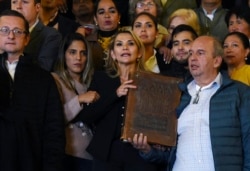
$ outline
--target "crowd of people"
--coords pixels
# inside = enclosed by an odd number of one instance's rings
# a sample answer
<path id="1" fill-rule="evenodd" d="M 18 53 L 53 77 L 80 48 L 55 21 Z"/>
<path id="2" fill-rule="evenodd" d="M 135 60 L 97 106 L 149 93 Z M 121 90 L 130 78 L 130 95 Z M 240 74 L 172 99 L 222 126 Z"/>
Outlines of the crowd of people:
<path id="1" fill-rule="evenodd" d="M 250 0 L 101 0 L 0 0 L 0 166 L 0 170 L 7 171 L 170 171 L 250 171 L 250 31 Z M 138 88 L 131 78 L 138 70 L 165 76 L 182 78 L 183 82 L 179 86 L 181 93 L 179 104 L 176 109 L 177 127 L 176 145 L 171 147 L 148 143 L 146 133 L 139 132 L 125 142 L 120 139 L 124 124 L 126 100 L 129 90 Z M 171 101 L 171 96 L 165 98 Z"/>

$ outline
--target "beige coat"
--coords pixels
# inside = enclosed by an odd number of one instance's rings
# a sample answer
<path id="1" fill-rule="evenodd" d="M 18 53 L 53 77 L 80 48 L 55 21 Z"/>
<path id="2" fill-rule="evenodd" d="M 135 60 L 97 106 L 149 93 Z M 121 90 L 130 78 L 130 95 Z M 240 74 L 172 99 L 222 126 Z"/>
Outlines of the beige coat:
<path id="1" fill-rule="evenodd" d="M 70 123 L 71 120 L 75 118 L 80 111 L 82 110 L 83 106 L 79 103 L 78 98 L 78 96 L 75 91 L 69 90 L 65 85 L 58 75 L 56 73 L 52 73 L 53 76 L 56 81 L 59 91 L 61 95 L 62 103 L 63 101 L 65 119 L 66 125 L 65 129 L 66 139 L 66 146 L 65 153 L 69 155 L 81 158 L 88 159 L 92 159 L 92 156 L 85 150 L 92 138 L 92 133 L 90 129 L 83 123 L 78 122 L 76 123 Z M 79 94 L 84 93 L 88 90 L 87 89 L 86 85 L 84 85 L 76 81 L 74 82 L 76 90 Z"/>

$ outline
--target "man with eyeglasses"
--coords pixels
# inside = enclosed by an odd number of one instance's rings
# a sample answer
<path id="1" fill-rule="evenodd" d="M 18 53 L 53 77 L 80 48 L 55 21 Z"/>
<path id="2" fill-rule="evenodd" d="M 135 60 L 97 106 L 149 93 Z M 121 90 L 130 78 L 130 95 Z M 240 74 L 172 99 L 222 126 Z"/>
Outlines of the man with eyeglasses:
<path id="1" fill-rule="evenodd" d="M 189 68 L 192 78 L 179 85 L 182 92 L 180 103 L 176 111 L 178 120 L 177 129 L 177 146 L 163 152 L 152 148 L 147 142 L 147 137 L 142 134 L 136 135 L 130 140 L 136 148 L 142 152 L 141 155 L 146 159 L 153 162 L 163 162 L 168 163 L 169 170 L 176 171 L 250 171 L 250 114 L 249 110 L 250 102 L 250 87 L 242 83 L 232 80 L 224 73 L 218 72 L 222 61 L 223 51 L 221 43 L 213 37 L 209 36 L 200 36 L 193 42 L 189 51 L 190 55 L 188 60 Z"/>
<path id="2" fill-rule="evenodd" d="M 4 53 L 0 55 L 0 143 L 0 170 L 7 171 L 61 171 L 65 145 L 64 124 L 63 112 L 59 94 L 53 78 L 50 73 L 42 69 L 34 63 L 32 58 L 23 52 L 29 41 L 29 25 L 22 14 L 16 11 L 10 10 L 5 10 L 0 15 L 0 48 Z"/>
<path id="3" fill-rule="evenodd" d="M 52 71 L 54 66 L 55 61 L 58 55 L 59 44 L 60 44 L 62 38 L 59 32 L 53 28 L 45 26 L 43 24 L 38 18 L 39 13 L 41 6 L 40 4 L 41 0 L 31 0 L 27 1 L 19 0 L 11 0 L 11 9 L 19 12 L 24 15 L 24 16 L 29 23 L 30 39 L 29 43 L 28 44 L 25 48 L 24 52 L 27 53 L 34 58 L 34 59 L 39 65 L 39 66 L 48 71 Z"/>

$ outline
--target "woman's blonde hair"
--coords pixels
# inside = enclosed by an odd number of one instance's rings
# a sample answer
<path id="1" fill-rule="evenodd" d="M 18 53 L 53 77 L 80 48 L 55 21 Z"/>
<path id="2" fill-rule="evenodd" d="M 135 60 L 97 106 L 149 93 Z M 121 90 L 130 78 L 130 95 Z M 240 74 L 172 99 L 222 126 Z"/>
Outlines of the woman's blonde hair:
<path id="1" fill-rule="evenodd" d="M 130 34 L 132 37 L 135 43 L 142 55 L 140 58 L 137 58 L 137 69 L 140 70 L 145 70 L 144 62 L 145 50 L 143 43 L 140 40 L 131 30 L 127 29 L 121 29 L 112 37 L 108 50 L 108 54 L 106 60 L 106 64 L 105 66 L 107 74 L 112 77 L 116 77 L 120 75 L 119 69 L 117 61 L 112 58 L 111 53 L 114 49 L 115 45 L 115 41 L 118 35 L 125 33 Z"/>
<path id="2" fill-rule="evenodd" d="M 188 25 L 192 27 L 196 32 L 199 36 L 200 34 L 200 29 L 199 20 L 197 14 L 191 9 L 179 9 L 175 11 L 170 15 L 170 16 L 167 23 L 167 28 L 169 28 L 171 23 L 174 18 L 179 17 L 183 18 L 186 22 L 186 25 Z"/>

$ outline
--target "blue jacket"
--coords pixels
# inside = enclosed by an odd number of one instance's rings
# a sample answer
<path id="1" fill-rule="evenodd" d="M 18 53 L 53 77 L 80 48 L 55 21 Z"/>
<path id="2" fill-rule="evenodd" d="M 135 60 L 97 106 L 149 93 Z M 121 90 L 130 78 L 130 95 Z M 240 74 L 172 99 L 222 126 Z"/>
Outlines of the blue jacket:
<path id="1" fill-rule="evenodd" d="M 214 161 L 215 169 L 217 171 L 250 171 L 250 87 L 247 86 L 239 82 L 233 81 L 226 76 L 224 74 L 222 77 L 222 84 L 215 94 L 211 97 L 210 104 L 210 114 L 209 118 L 210 122 L 210 132 L 212 149 Z M 169 165 L 169 170 L 171 170 L 175 159 L 175 155 L 176 147 L 174 147 L 164 152 L 156 151 L 154 148 L 148 155 L 142 155 L 144 158 L 153 162 L 164 163 Z M 181 100 L 179 105 L 177 109 L 177 117 L 179 117 L 186 106 L 190 103 L 191 97 L 187 90 L 187 86 L 190 81 L 180 84 L 180 88 L 182 92 Z"/>

